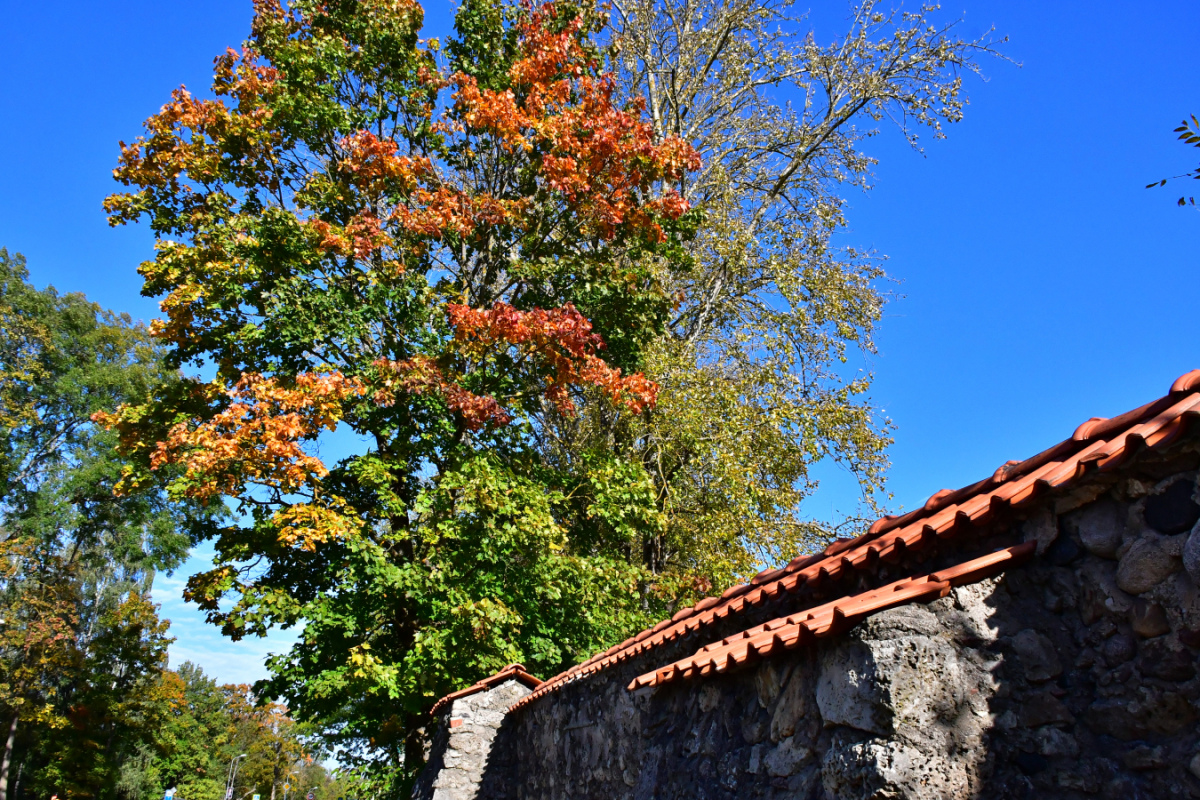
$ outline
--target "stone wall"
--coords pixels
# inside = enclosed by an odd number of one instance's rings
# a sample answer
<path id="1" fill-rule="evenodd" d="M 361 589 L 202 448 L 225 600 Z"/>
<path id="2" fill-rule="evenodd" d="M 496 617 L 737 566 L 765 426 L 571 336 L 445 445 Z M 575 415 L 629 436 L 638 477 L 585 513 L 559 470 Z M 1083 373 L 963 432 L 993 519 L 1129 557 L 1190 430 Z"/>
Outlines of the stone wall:
<path id="1" fill-rule="evenodd" d="M 1037 509 L 958 536 L 895 567 L 881 567 L 877 583 L 895 580 L 897 571 L 922 575 L 974 553 L 1036 539 L 1039 555 L 1030 563 L 926 605 L 910 605 L 879 613 L 845 634 L 755 664 L 742 671 L 629 692 L 631 678 L 689 654 L 707 642 L 792 610 L 777 606 L 725 621 L 730 629 L 688 637 L 566 686 L 504 717 L 476 790 L 487 798 L 837 798 L 1115 798 L 1200 797 L 1200 680 L 1197 676 L 1200 627 L 1200 531 L 1194 454 L 1176 451 L 1174 457 L 1145 459 L 1120 477 L 1103 477 L 1067 497 L 1050 497 Z"/>
<path id="2" fill-rule="evenodd" d="M 511 705 L 530 693 L 530 689 L 517 680 L 507 680 L 487 690 L 453 700 L 439 719 L 426 764 L 414 791 L 414 800 L 472 800 L 478 796 L 478 790 L 484 778 L 493 744 Z"/>

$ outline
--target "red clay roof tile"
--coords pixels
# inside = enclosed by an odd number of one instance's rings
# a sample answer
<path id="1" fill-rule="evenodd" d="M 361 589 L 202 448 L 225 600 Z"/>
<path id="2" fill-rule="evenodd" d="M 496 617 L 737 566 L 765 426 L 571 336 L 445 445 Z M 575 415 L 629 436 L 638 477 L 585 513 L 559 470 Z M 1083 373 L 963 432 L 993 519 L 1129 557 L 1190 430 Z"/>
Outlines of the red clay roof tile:
<path id="1" fill-rule="evenodd" d="M 974 582 L 1031 556 L 1037 543 L 1028 542 L 919 578 L 907 578 L 850 598 L 842 598 L 810 610 L 766 623 L 702 648 L 690 656 L 635 678 L 629 685 L 630 690 L 659 685 L 710 671 L 722 672 L 785 649 L 791 649 L 837 632 L 878 611 L 913 602 L 922 602 L 945 596 L 953 586 Z"/>
<path id="2" fill-rule="evenodd" d="M 498 672 L 466 688 L 447 695 L 439 700 L 432 708 L 431 714 L 437 715 L 456 699 L 478 693 L 509 680 L 517 680 L 532 689 L 536 689 L 544 683 L 526 671 L 522 664 L 510 664 Z"/>
<path id="3" fill-rule="evenodd" d="M 879 559 L 896 559 L 908 550 L 919 549 L 935 539 L 953 536 L 961 529 L 986 522 L 998 509 L 1023 506 L 1048 490 L 1066 487 L 1092 471 L 1110 471 L 1143 448 L 1158 448 L 1168 445 L 1184 433 L 1189 422 L 1200 414 L 1200 370 L 1193 370 L 1173 382 L 1169 395 L 1111 419 L 1093 418 L 1076 428 L 1071 437 L 1025 460 L 1006 462 L 989 477 L 957 490 L 941 490 L 930 497 L 922 507 L 898 516 L 886 516 L 874 522 L 862 537 L 835 541 L 823 553 L 798 557 L 782 568 L 763 571 L 748 584 L 730 587 L 713 604 L 710 597 L 628 640 L 552 678 L 516 705 L 524 705 L 593 670 L 600 670 L 731 615 L 762 603 L 768 596 L 833 579 L 846 572 L 870 568 Z"/>

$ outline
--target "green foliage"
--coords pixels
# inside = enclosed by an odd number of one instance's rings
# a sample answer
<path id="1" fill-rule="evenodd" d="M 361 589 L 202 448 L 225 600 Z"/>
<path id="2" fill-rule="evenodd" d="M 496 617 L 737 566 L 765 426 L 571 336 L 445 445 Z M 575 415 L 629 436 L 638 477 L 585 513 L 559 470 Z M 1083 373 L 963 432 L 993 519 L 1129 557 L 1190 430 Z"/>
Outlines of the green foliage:
<path id="1" fill-rule="evenodd" d="M 188 534 L 210 524 L 215 515 L 190 502 L 176 503 L 156 490 L 122 497 L 113 492 L 122 475 L 115 434 L 93 423 L 91 416 L 115 403 L 138 402 L 179 382 L 145 329 L 76 295 L 33 288 L 23 258 L 0 249 L 0 530 L 0 596 L 5 612 L 0 619 L 0 719 L 17 729 L 8 774 L 0 774 L 10 796 L 159 798 L 170 775 L 160 762 L 170 749 L 157 738 L 172 717 L 164 670 L 169 637 L 148 595 L 155 571 L 177 567 L 189 545 Z M 197 739 L 192 746 L 200 750 L 212 742 Z"/>
<path id="2" fill-rule="evenodd" d="M 1200 122 L 1194 114 L 1188 119 L 1184 119 L 1174 132 L 1178 134 L 1178 140 L 1194 147 L 1200 148 Z M 1173 177 L 1165 178 L 1153 183 L 1148 184 L 1146 188 L 1164 187 L 1169 180 L 1187 178 L 1200 180 L 1200 168 Z M 1177 206 L 1196 206 L 1195 196 L 1181 196 L 1177 201 Z"/>
<path id="3" fill-rule="evenodd" d="M 614 452 L 557 461 L 541 445 L 555 418 L 593 405 L 621 418 L 639 415 L 653 402 L 655 387 L 641 374 L 650 347 L 669 319 L 674 299 L 663 290 L 664 276 L 691 268 L 682 244 L 698 225 L 672 186 L 697 160 L 679 137 L 657 137 L 604 73 L 592 35 L 599 19 L 585 2 L 527 6 L 496 0 L 468 0 L 459 6 L 455 36 L 444 46 L 419 40 L 423 10 L 407 0 L 259 2 L 245 50 L 218 58 L 211 101 L 180 91 L 122 153 L 117 176 L 129 189 L 105 202 L 114 225 L 145 217 L 159 240 L 156 259 L 141 266 L 146 295 L 163 296 L 164 318 L 152 327 L 173 365 L 211 363 L 216 378 L 170 385 L 108 416 L 131 463 L 118 492 L 132 498 L 145 491 L 233 507 L 238 517 L 217 529 L 199 519 L 186 530 L 215 544 L 215 569 L 192 579 L 187 592 L 231 638 L 302 624 L 299 643 L 275 660 L 259 695 L 284 698 L 297 720 L 318 725 L 362 776 L 396 792 L 421 764 L 427 713 L 437 698 L 515 661 L 549 674 L 624 638 L 697 594 L 694 576 L 658 576 L 641 562 L 640 540 L 663 529 L 645 466 Z M 336 465 L 320 460 L 316 447 L 333 431 L 361 445 Z M 449 73 L 437 71 L 440 53 L 448 54 Z"/>

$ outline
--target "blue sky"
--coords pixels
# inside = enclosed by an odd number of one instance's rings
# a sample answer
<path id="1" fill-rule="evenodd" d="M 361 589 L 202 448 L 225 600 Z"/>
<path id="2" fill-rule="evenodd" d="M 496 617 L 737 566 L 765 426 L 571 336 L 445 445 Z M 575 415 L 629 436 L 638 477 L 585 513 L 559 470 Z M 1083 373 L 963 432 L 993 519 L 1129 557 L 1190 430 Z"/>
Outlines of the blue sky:
<path id="1" fill-rule="evenodd" d="M 987 80 L 966 79 L 971 102 L 964 119 L 918 155 L 887 129 L 868 148 L 880 160 L 873 192 L 851 197 L 849 242 L 888 254 L 887 270 L 900 281 L 880 332 L 873 397 L 897 426 L 890 483 L 895 507 L 913 508 L 936 490 L 971 483 L 1009 459 L 1027 456 L 1061 439 L 1090 416 L 1112 416 L 1164 393 L 1175 377 L 1200 364 L 1194 320 L 1200 289 L 1200 212 L 1175 208 L 1173 199 L 1191 186 L 1146 191 L 1145 183 L 1194 167 L 1200 152 L 1175 142 L 1171 131 L 1186 114 L 1200 111 L 1193 35 L 1200 30 L 1200 5 L 1191 0 L 1137 3 L 961 0 L 944 8 L 945 17 L 962 16 L 964 35 L 980 34 L 992 25 L 1012 40 L 1003 48 L 1021 67 L 999 61 L 984 64 Z M 0 51 L 8 56 L 0 78 L 0 154 L 0 245 L 27 255 L 34 283 L 83 292 L 106 306 L 149 320 L 158 312 L 155 301 L 140 297 L 136 265 L 151 256 L 151 239 L 144 227 L 109 230 L 99 203 L 111 191 L 118 139 L 131 140 L 176 86 L 207 87 L 212 57 L 245 38 L 250 0 L 63 0 L 53 3 L 10 3 L 0 30 Z M 191 658 L 222 681 L 248 681 L 263 676 L 262 656 L 287 648 L 291 634 L 234 644 L 223 639 L 180 599 L 181 585 L 211 555 L 199 551 L 181 572 L 156 581 L 155 597 L 174 626 L 173 662 Z M 816 518 L 853 510 L 853 488 L 836 470 L 824 469 L 825 485 L 807 509 Z M 813 4 L 818 39 L 832 37 L 844 3 Z M 430 0 L 430 25 L 444 29 L 451 6 Z"/>

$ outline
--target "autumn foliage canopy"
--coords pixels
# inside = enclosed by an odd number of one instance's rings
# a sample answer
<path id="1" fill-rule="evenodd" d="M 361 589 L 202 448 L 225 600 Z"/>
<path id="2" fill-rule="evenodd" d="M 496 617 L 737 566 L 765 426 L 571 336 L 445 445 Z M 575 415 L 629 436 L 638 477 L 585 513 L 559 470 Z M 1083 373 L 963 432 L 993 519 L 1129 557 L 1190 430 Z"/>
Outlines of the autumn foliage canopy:
<path id="1" fill-rule="evenodd" d="M 211 98 L 178 89 L 135 142 L 122 145 L 116 178 L 129 189 L 105 201 L 112 225 L 147 219 L 158 239 L 156 259 L 141 265 L 145 294 L 160 297 L 164 316 L 152 329 L 176 365 L 204 374 L 100 418 L 118 431 L 131 462 L 119 491 L 134 493 L 165 484 L 173 496 L 229 505 L 227 522 L 211 531 L 219 563 L 189 585 L 189 594 L 232 637 L 305 623 L 299 644 L 274 660 L 267 695 L 284 697 L 295 715 L 326 722 L 347 741 L 417 766 L 423 715 L 439 696 L 515 660 L 548 673 L 636 630 L 686 589 L 645 573 L 633 548 L 638 532 L 661 526 L 642 465 L 609 451 L 564 460 L 547 457 L 548 420 L 572 419 L 584 405 L 610 415 L 641 415 L 654 406 L 658 387 L 642 373 L 643 353 L 676 304 L 663 278 L 690 268 L 683 245 L 697 224 L 679 190 L 700 159 L 685 140 L 654 135 L 639 102 L 623 100 L 592 37 L 599 20 L 593 8 L 562 1 L 518 6 L 484 0 L 462 2 L 451 41 L 421 40 L 423 9 L 413 0 L 256 0 L 252 34 L 244 48 L 216 58 Z"/>

